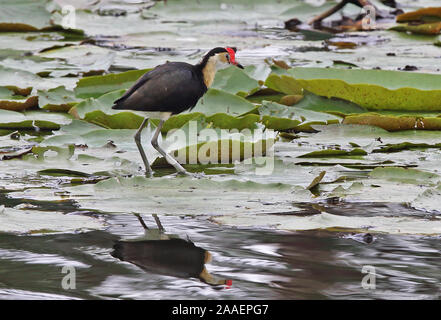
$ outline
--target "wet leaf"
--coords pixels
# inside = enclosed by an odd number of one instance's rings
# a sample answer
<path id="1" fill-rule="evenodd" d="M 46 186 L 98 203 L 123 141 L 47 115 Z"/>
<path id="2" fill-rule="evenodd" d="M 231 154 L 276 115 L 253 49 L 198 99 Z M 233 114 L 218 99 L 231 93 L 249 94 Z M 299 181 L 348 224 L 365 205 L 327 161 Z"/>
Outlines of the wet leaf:
<path id="1" fill-rule="evenodd" d="M 34 96 L 23 97 L 19 95 L 15 95 L 14 92 L 4 87 L 0 87 L 0 109 L 15 111 L 20 111 L 35 107 L 38 105 L 38 97 Z"/>
<path id="2" fill-rule="evenodd" d="M 274 90 L 280 92 L 290 95 L 302 95 L 303 93 L 303 89 L 301 85 L 295 80 L 291 77 L 290 76 L 282 75 L 271 74 L 265 81 L 265 85 L 269 88 Z"/>
<path id="3" fill-rule="evenodd" d="M 388 168 L 376 168 L 368 175 L 372 178 L 379 179 L 384 179 L 392 181 L 398 181 L 403 183 L 422 184 L 433 184 L 440 181 L 441 177 L 436 174 L 415 169 L 399 168 L 390 167 Z"/>
<path id="4" fill-rule="evenodd" d="M 314 178 L 312 182 L 305 188 L 309 190 L 310 190 L 317 186 L 322 180 L 324 177 L 326 173 L 326 171 L 322 171 L 318 176 Z"/>
<path id="5" fill-rule="evenodd" d="M 116 90 L 127 89 L 133 85 L 141 76 L 151 69 L 145 69 L 143 70 L 136 70 L 124 72 L 116 74 L 109 74 L 101 76 L 92 76 L 83 78 L 79 80 L 75 89 L 75 95 L 81 98 L 97 98 L 105 94 Z"/>
<path id="6" fill-rule="evenodd" d="M 233 94 L 237 94 L 241 96 L 247 96 L 257 91 L 260 87 L 258 81 L 252 78 L 243 70 L 233 66 L 217 71 L 214 81 L 211 88 L 222 90 L 229 93 Z"/>
<path id="7" fill-rule="evenodd" d="M 61 112 L 68 112 L 71 107 L 75 105 L 82 100 L 76 97 L 73 91 L 67 90 L 64 86 L 60 86 L 46 91 L 42 90 L 38 90 L 38 101 L 40 108 L 52 111 Z"/>
<path id="8" fill-rule="evenodd" d="M 417 24 L 417 25 L 409 23 L 405 24 L 400 24 L 389 29 L 391 30 L 403 32 L 409 32 L 417 34 L 430 35 L 435 35 L 440 34 L 441 28 L 441 22 L 432 22 L 434 23 L 429 23 Z"/>
<path id="9" fill-rule="evenodd" d="M 364 113 L 366 114 L 350 115 L 346 117 L 343 122 L 346 124 L 351 124 L 370 125 L 379 127 L 389 131 L 412 130 L 416 129 L 421 130 L 441 130 L 441 117 L 429 117 L 407 116 L 395 116 L 383 115 L 376 113 Z"/>
<path id="10" fill-rule="evenodd" d="M 398 23 L 399 22 L 420 21 L 428 21 L 441 20 L 441 7 L 427 7 L 429 8 L 425 8 L 419 9 L 415 11 L 408 12 L 398 15 L 396 19 Z"/>
<path id="11" fill-rule="evenodd" d="M 0 13 L 0 31 L 4 32 L 19 31 L 21 32 L 26 31 L 35 31 L 43 29 L 53 28 L 54 26 L 51 21 L 50 6 L 53 6 L 52 1 L 43 1 L 21 0 L 16 1 L 12 0 L 2 0 L 2 9 Z"/>
<path id="12" fill-rule="evenodd" d="M 255 109 L 255 106 L 244 98 L 220 90 L 214 89 L 209 89 L 207 93 L 200 99 L 195 107 L 190 111 L 195 112 L 200 112 L 207 116 L 213 115 L 217 113 L 224 113 L 229 114 L 235 116 L 239 116 L 252 110 Z"/>
<path id="13" fill-rule="evenodd" d="M 31 234 L 54 232 L 64 232 L 100 230 L 104 228 L 104 222 L 95 218 L 71 214 L 69 215 L 56 212 L 48 212 L 32 210 L 18 210 L 10 208 L 5 208 L 4 206 L 0 206 L 0 231 L 12 233 L 33 233 Z"/>
<path id="14" fill-rule="evenodd" d="M 38 131 L 41 130 L 58 130 L 61 125 L 70 123 L 72 118 L 67 115 L 43 112 L 39 111 L 33 111 L 22 113 L 6 110 L 0 110 L 0 128 L 15 129 L 29 129 Z"/>
<path id="15" fill-rule="evenodd" d="M 299 158 L 317 158 L 338 157 L 343 157 L 362 156 L 367 155 L 367 152 L 361 149 L 357 148 L 354 149 L 350 151 L 329 149 L 320 151 L 315 151 L 299 156 Z"/>
<path id="16" fill-rule="evenodd" d="M 259 112 L 262 117 L 262 123 L 268 128 L 276 130 L 296 129 L 300 131 L 308 131 L 313 130 L 310 125 L 317 124 L 324 124 L 339 123 L 340 119 L 339 117 L 332 115 L 308 110 L 294 106 L 290 107 L 272 102 L 264 101 L 259 109 Z"/>
<path id="17" fill-rule="evenodd" d="M 369 217 L 349 217 L 322 212 L 322 213 L 310 216 L 302 217 L 291 215 L 251 215 L 216 217 L 214 220 L 219 223 L 233 226 L 244 227 L 262 227 L 296 231 L 305 230 L 317 230 L 346 231 L 351 230 L 355 232 L 385 233 L 394 234 L 408 234 L 437 235 L 441 233 L 441 222 L 438 218 L 433 220 L 404 217 L 385 217 L 381 216 Z"/>
<path id="18" fill-rule="evenodd" d="M 397 110 L 420 111 L 434 111 L 441 110 L 441 91 L 437 85 L 441 80 L 441 76 L 436 74 L 430 74 L 375 70 L 351 70 L 324 68 L 294 68 L 287 71 L 292 77 L 285 76 L 285 84 L 295 90 L 300 86 L 309 91 L 320 96 L 340 98 L 355 103 L 362 107 L 375 110 Z"/>
<path id="19" fill-rule="evenodd" d="M 180 215 L 204 216 L 211 215 L 226 215 L 234 213 L 240 213 L 247 214 L 251 212 L 285 212 L 292 209 L 291 201 L 296 200 L 300 201 L 310 199 L 310 192 L 302 188 L 279 183 L 262 184 L 251 182 L 242 182 L 234 180 L 219 181 L 208 177 L 203 179 L 195 179 L 184 177 L 177 179 L 157 178 L 151 179 L 139 176 L 131 178 L 115 178 L 100 182 L 95 185 L 85 185 L 69 188 L 72 198 L 76 198 L 81 208 L 102 210 L 112 213 L 146 213 L 146 208 L 154 208 L 154 212 L 158 214 L 173 212 Z M 82 194 L 90 194 L 90 197 L 76 197 Z"/>

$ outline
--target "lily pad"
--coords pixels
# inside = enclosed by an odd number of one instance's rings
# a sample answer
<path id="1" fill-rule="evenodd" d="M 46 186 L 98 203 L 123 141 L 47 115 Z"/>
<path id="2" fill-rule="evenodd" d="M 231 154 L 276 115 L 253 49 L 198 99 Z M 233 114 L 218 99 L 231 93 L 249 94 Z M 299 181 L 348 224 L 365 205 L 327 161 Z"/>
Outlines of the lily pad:
<path id="1" fill-rule="evenodd" d="M 291 215 L 286 215 L 282 216 L 276 215 L 252 215 L 216 217 L 214 220 L 219 223 L 233 226 L 244 227 L 263 227 L 275 229 L 296 231 L 307 230 L 319 230 L 346 231 L 378 233 L 403 234 L 437 235 L 441 234 L 441 220 L 437 219 L 432 220 L 413 218 L 374 216 L 376 217 L 349 217 L 322 212 L 322 213 L 310 216 L 302 217 Z"/>
<path id="2" fill-rule="evenodd" d="M 0 87 L 0 109 L 16 111 L 20 111 L 28 109 L 34 107 L 38 105 L 38 97 L 34 96 L 24 97 L 19 95 L 15 95 L 14 92 L 4 87 Z"/>
<path id="3" fill-rule="evenodd" d="M 53 232 L 70 232 L 99 230 L 104 229 L 105 226 L 103 222 L 95 218 L 71 214 L 69 215 L 56 212 L 48 212 L 32 210 L 19 210 L 0 206 L 0 232 L 17 233 L 31 233 L 33 234 Z"/>
<path id="4" fill-rule="evenodd" d="M 82 100 L 75 96 L 74 92 L 67 90 L 64 86 L 60 86 L 46 91 L 40 90 L 38 92 L 38 101 L 40 108 L 52 111 L 61 112 L 68 112 L 71 107 L 75 105 Z"/>
<path id="5" fill-rule="evenodd" d="M 65 114 L 60 114 L 50 113 L 38 111 L 33 111 L 25 113 L 21 113 L 13 111 L 5 110 L 0 110 L 0 128 L 9 129 L 29 129 L 38 131 L 41 130 L 58 130 L 61 125 L 71 123 L 71 117 Z"/>
<path id="6" fill-rule="evenodd" d="M 4 0 L 2 3 L 2 9 L 0 13 L 0 31 L 4 32 L 17 31 L 34 31 L 54 28 L 54 25 L 51 20 L 52 16 L 50 11 L 56 8 L 52 1 L 43 1 L 21 0 L 13 1 L 15 0 Z"/>
<path id="7" fill-rule="evenodd" d="M 255 105 L 243 98 L 220 90 L 214 89 L 209 89 L 207 93 L 200 99 L 195 107 L 190 111 L 195 112 L 200 112 L 207 116 L 213 115 L 217 113 L 224 113 L 229 114 L 235 116 L 239 116 L 252 110 L 255 109 Z"/>
<path id="8" fill-rule="evenodd" d="M 343 123 L 347 124 L 351 124 L 370 125 L 379 127 L 389 131 L 412 130 L 418 129 L 419 130 L 441 130 L 441 117 L 437 117 L 403 116 L 384 115 L 376 113 L 363 113 L 365 114 L 351 115 L 345 117 Z"/>
<path id="9" fill-rule="evenodd" d="M 296 90 L 299 86 L 315 94 L 322 96 L 340 98 L 355 103 L 364 108 L 376 110 L 397 110 L 420 111 L 437 111 L 441 110 L 441 90 L 438 85 L 441 80 L 441 76 L 436 74 L 411 73 L 406 72 L 375 70 L 352 70 L 325 68 L 295 68 L 287 70 L 291 77 L 285 76 L 287 86 Z"/>
<path id="10" fill-rule="evenodd" d="M 307 110 L 296 106 L 288 107 L 274 102 L 264 101 L 259 109 L 259 112 L 262 117 L 262 123 L 268 128 L 276 130 L 280 130 L 295 129 L 301 131 L 312 131 L 311 125 L 339 123 L 340 121 L 340 117 L 324 113 Z"/>
<path id="11" fill-rule="evenodd" d="M 116 74 L 109 74 L 101 76 L 95 76 L 85 77 L 79 80 L 75 89 L 75 95 L 81 98 L 97 98 L 108 92 L 124 89 L 127 89 L 133 85 L 141 76 L 151 69 L 145 69 L 143 70 L 134 70 L 120 73 Z"/>
<path id="12" fill-rule="evenodd" d="M 217 71 L 214 81 L 211 88 L 222 90 L 229 93 L 233 94 L 237 94 L 244 97 L 254 93 L 260 88 L 258 81 L 252 78 L 244 71 L 236 67 L 232 66 L 231 67 Z"/>
<path id="13" fill-rule="evenodd" d="M 310 192 L 300 187 L 295 187 L 279 183 L 265 184 L 250 182 L 241 182 L 234 180 L 217 181 L 209 178 L 201 179 L 194 179 L 185 177 L 177 179 L 133 177 L 135 178 L 115 178 L 100 182 L 95 185 L 86 185 L 68 188 L 72 198 L 76 198 L 81 208 L 101 210 L 112 213 L 149 213 L 187 215 L 197 216 L 202 215 L 226 215 L 234 213 L 285 212 L 293 208 L 291 202 L 294 200 L 303 201 L 310 198 Z M 90 197 L 79 197 L 88 193 Z M 188 201 L 190 196 L 192 201 Z"/>
<path id="14" fill-rule="evenodd" d="M 436 174 L 415 169 L 398 168 L 391 167 L 387 168 L 376 168 L 368 175 L 372 178 L 379 179 L 384 179 L 393 181 L 397 181 L 405 183 L 424 184 L 433 184 L 440 181 L 441 177 Z"/>

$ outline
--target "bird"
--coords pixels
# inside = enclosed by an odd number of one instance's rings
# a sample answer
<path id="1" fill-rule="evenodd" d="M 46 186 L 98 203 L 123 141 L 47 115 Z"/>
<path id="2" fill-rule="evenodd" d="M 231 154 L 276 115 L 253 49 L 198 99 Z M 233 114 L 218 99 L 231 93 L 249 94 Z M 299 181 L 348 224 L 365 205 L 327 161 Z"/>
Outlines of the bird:
<path id="1" fill-rule="evenodd" d="M 212 260 L 212 256 L 210 252 L 202 248 L 197 246 L 187 237 L 187 239 L 182 239 L 177 235 L 165 233 L 157 215 L 153 215 L 157 223 L 158 229 L 152 229 L 148 228 L 140 214 L 135 214 L 144 229 L 145 234 L 137 238 L 116 241 L 113 247 L 114 251 L 110 253 L 113 257 L 133 264 L 148 272 L 157 274 L 182 278 L 198 278 L 203 282 L 215 286 L 223 285 L 232 286 L 232 280 L 220 279 L 209 273 L 204 265 Z"/>
<path id="2" fill-rule="evenodd" d="M 180 113 L 187 110 L 191 110 L 197 103 L 200 98 L 205 94 L 213 82 L 216 72 L 216 68 L 218 64 L 230 64 L 242 69 L 245 68 L 235 60 L 237 49 L 234 47 L 216 47 L 204 55 L 200 62 L 194 65 L 183 62 L 167 62 L 157 66 L 140 77 L 119 99 L 115 100 L 112 109 L 119 110 L 132 110 L 148 112 L 160 112 L 160 121 L 151 141 L 152 146 L 175 168 L 178 174 L 190 175 L 173 157 L 165 152 L 159 145 L 157 140 L 164 123 L 171 115 Z M 135 142 L 145 167 L 145 174 L 152 177 L 153 173 L 141 143 L 141 133 L 150 117 L 145 117 L 134 137 Z"/>

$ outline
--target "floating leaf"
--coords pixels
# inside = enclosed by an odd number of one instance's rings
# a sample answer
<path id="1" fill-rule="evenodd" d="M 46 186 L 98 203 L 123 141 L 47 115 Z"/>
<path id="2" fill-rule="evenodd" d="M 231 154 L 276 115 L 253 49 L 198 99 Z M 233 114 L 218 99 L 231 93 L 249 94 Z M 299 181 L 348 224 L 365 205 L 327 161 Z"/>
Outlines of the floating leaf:
<path id="1" fill-rule="evenodd" d="M 69 215 L 56 212 L 48 212 L 32 210 L 19 210 L 0 206 L 0 231 L 12 233 L 30 233 L 34 234 L 38 233 L 84 231 L 99 230 L 104 228 L 104 223 L 101 221 L 95 218 L 72 214 Z"/>
<path id="2" fill-rule="evenodd" d="M 295 90 L 300 86 L 309 91 L 320 96 L 340 98 L 354 103 L 365 108 L 377 110 L 397 110 L 420 111 L 436 111 L 441 110 L 441 90 L 438 85 L 441 81 L 441 75 L 392 71 L 374 70 L 352 70 L 325 68 L 298 68 L 287 70 L 291 77 L 285 76 L 285 84 Z"/>
<path id="3" fill-rule="evenodd" d="M 291 95 L 302 95 L 303 93 L 303 89 L 301 85 L 295 80 L 291 77 L 289 76 L 272 74 L 266 79 L 265 84 L 267 87 L 276 91 Z"/>
<path id="4" fill-rule="evenodd" d="M 417 25 L 409 23 L 405 24 L 400 24 L 389 29 L 391 30 L 403 32 L 409 32 L 417 34 L 430 35 L 435 35 L 440 34 L 441 30 L 441 22 L 434 22 L 430 23 L 418 24 Z"/>
<path id="5" fill-rule="evenodd" d="M 20 111 L 28 109 L 34 107 L 38 105 L 38 97 L 35 96 L 25 97 L 19 95 L 15 95 L 12 91 L 4 87 L 0 87 L 0 109 L 16 111 Z"/>
<path id="6" fill-rule="evenodd" d="M 309 190 L 310 190 L 317 186 L 322 180 L 324 177 L 326 173 L 326 171 L 322 171 L 318 176 L 314 178 L 312 182 L 305 188 Z"/>
<path id="7" fill-rule="evenodd" d="M 263 227 L 294 231 L 311 230 L 350 231 L 361 233 L 362 232 L 376 233 L 405 234 L 438 235 L 441 234 L 441 221 L 438 219 L 431 220 L 408 217 L 385 217 L 381 216 L 367 217 L 350 217 L 322 212 L 322 213 L 304 217 L 292 215 L 259 215 L 255 214 L 249 215 L 239 215 L 220 217 L 212 219 L 219 223 L 233 226 L 244 227 Z"/>
<path id="8" fill-rule="evenodd" d="M 241 96 L 247 96 L 257 91 L 260 87 L 258 81 L 250 77 L 245 71 L 234 66 L 217 71 L 214 81 L 211 87 L 215 89 L 219 89 L 232 94 L 237 94 Z"/>
<path id="9" fill-rule="evenodd" d="M 312 152 L 299 156 L 299 158 L 317 158 L 338 157 L 345 157 L 362 156 L 367 155 L 367 152 L 361 149 L 357 148 L 354 149 L 350 151 L 340 150 L 327 149 L 327 150 L 316 151 Z"/>
<path id="10" fill-rule="evenodd" d="M 109 92 L 123 89 L 127 89 L 133 85 L 141 76 L 151 69 L 145 69 L 143 70 L 136 70 L 124 72 L 116 74 L 109 74 L 101 76 L 92 76 L 83 78 L 79 80 L 75 89 L 75 95 L 81 98 L 91 98 L 89 97 L 97 98 Z"/>
<path id="11" fill-rule="evenodd" d="M 313 130 L 310 125 L 317 124 L 327 124 L 338 123 L 340 122 L 340 118 L 336 116 L 304 109 L 297 107 L 298 106 L 289 107 L 273 102 L 264 101 L 259 109 L 259 112 L 262 116 L 262 123 L 268 128 L 276 130 L 280 130 L 295 129 L 301 131 L 308 131 Z"/>
<path id="12" fill-rule="evenodd" d="M 209 89 L 207 93 L 199 100 L 197 104 L 192 110 L 192 112 L 200 112 L 208 116 L 218 113 L 224 113 L 229 114 L 234 116 L 238 116 L 248 112 L 256 108 L 255 106 L 244 98 L 220 90 L 214 89 Z"/>
<path id="13" fill-rule="evenodd" d="M 423 130 L 441 130 L 441 117 L 429 117 L 407 116 L 395 116 L 383 115 L 376 113 L 364 113 L 366 114 L 350 115 L 345 118 L 343 123 L 347 124 L 351 124 L 370 125 L 379 127 L 389 131 L 412 130 L 416 129 Z"/>
<path id="14" fill-rule="evenodd" d="M 433 184 L 436 182 L 440 181 L 441 177 L 436 174 L 415 169 L 401 168 L 390 167 L 388 168 L 377 168 L 370 172 L 369 177 L 377 179 L 384 179 L 393 181 L 397 181 L 405 183 L 424 184 Z"/>
<path id="15" fill-rule="evenodd" d="M 396 19 L 398 23 L 399 22 L 420 21 L 427 21 L 441 20 L 441 7 L 429 7 L 427 8 L 422 8 L 415 11 L 413 11 L 405 13 L 398 15 Z"/>
<path id="16" fill-rule="evenodd" d="M 5 110 L 0 110 L 0 128 L 15 129 L 21 129 L 44 130 L 58 130 L 61 125 L 70 123 L 72 118 L 67 115 L 43 112 L 39 111 L 33 111 L 25 113 L 21 113 L 13 111 Z"/>
<path id="17" fill-rule="evenodd" d="M 146 208 L 154 208 L 154 213 L 163 214 L 193 215 L 226 215 L 235 213 L 284 212 L 292 209 L 292 200 L 304 201 L 311 198 L 311 193 L 303 188 L 279 183 L 262 184 L 251 182 L 242 182 L 235 180 L 218 181 L 213 178 L 195 179 L 183 176 L 178 179 L 156 178 L 152 179 L 138 176 L 131 178 L 119 178 L 105 180 L 93 185 L 85 185 L 68 188 L 71 197 L 76 198 L 81 208 L 102 210 L 111 213 L 146 213 Z M 75 197 L 84 194 L 92 195 L 88 197 Z"/>
<path id="18" fill-rule="evenodd" d="M 64 86 L 60 86 L 46 91 L 40 90 L 38 92 L 38 101 L 40 108 L 52 111 L 61 112 L 68 112 L 72 106 L 76 105 L 82 99 L 77 98 L 73 92 L 68 90 Z"/>
<path id="19" fill-rule="evenodd" d="M 22 0 L 2 0 L 2 9 L 0 13 L 0 31 L 4 32 L 21 31 L 19 32 L 28 31 L 35 31 L 43 29 L 49 29 L 54 27 L 51 20 L 51 14 L 49 6 L 54 4 L 50 2 L 44 1 Z"/>

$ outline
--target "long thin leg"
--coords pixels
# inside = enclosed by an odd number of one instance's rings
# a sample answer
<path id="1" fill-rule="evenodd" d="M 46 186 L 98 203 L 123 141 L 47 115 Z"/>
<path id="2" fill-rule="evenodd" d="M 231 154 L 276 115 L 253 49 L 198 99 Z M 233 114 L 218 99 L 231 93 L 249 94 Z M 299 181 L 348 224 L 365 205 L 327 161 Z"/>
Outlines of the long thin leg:
<path id="1" fill-rule="evenodd" d="M 173 166 L 177 171 L 180 174 L 190 175 L 177 161 L 163 150 L 159 145 L 157 141 L 159 134 L 164 123 L 164 120 L 160 120 L 160 122 L 154 135 L 151 142 L 153 147 L 165 158 L 167 162 Z"/>
<path id="2" fill-rule="evenodd" d="M 137 217 L 142 226 L 145 230 L 148 230 L 148 227 L 147 226 L 140 215 L 137 213 L 133 214 Z"/>
<path id="3" fill-rule="evenodd" d="M 146 170 L 145 174 L 151 177 L 153 176 L 153 172 L 150 166 L 141 143 L 141 133 L 145 126 L 149 118 L 145 118 L 142 123 L 135 135 L 134 138 L 144 164 Z"/>
<path id="4" fill-rule="evenodd" d="M 165 230 L 162 225 L 158 216 L 156 215 L 158 214 L 152 214 L 152 215 L 154 218 L 159 230 L 162 232 L 165 232 Z"/>

